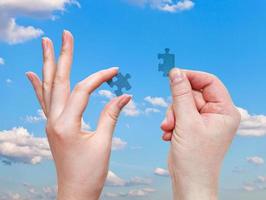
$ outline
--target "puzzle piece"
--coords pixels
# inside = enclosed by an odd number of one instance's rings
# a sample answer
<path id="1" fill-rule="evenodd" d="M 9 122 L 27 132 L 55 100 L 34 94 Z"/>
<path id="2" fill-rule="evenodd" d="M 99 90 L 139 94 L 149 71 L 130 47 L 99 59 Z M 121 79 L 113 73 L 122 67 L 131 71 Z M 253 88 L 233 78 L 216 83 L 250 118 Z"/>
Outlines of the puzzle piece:
<path id="1" fill-rule="evenodd" d="M 123 88 L 127 90 L 127 91 L 131 89 L 131 85 L 129 84 L 128 79 L 131 78 L 130 74 L 127 74 L 124 76 L 120 73 L 119 72 L 115 78 L 116 78 L 115 82 L 114 79 L 107 81 L 108 85 L 113 88 L 115 86 L 117 86 L 117 90 L 115 91 L 114 91 L 117 96 L 121 96 L 123 94 L 122 90 Z"/>
<path id="2" fill-rule="evenodd" d="M 175 67 L 175 56 L 174 54 L 170 54 L 170 49 L 168 48 L 166 48 L 164 54 L 158 54 L 158 59 L 162 59 L 163 61 L 163 63 L 159 64 L 159 71 L 162 71 L 163 72 L 163 76 L 168 76 L 169 73 L 171 69 Z"/>

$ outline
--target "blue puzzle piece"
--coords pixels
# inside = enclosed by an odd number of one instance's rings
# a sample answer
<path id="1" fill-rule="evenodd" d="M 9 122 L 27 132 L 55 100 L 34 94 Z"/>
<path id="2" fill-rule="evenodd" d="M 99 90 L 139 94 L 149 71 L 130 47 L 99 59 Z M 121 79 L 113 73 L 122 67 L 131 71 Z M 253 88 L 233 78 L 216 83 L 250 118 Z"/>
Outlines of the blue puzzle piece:
<path id="1" fill-rule="evenodd" d="M 123 94 L 122 89 L 126 89 L 127 91 L 131 89 L 131 85 L 129 84 L 128 79 L 131 78 L 130 74 L 126 74 L 124 77 L 121 73 L 118 73 L 116 77 L 115 76 L 116 80 L 113 79 L 109 81 L 107 81 L 108 85 L 113 88 L 115 86 L 117 86 L 117 90 L 114 91 L 117 96 L 121 96 Z"/>
<path id="2" fill-rule="evenodd" d="M 163 76 L 168 76 L 169 73 L 171 69 L 175 67 L 175 56 L 174 54 L 170 54 L 170 49 L 168 48 L 166 48 L 164 54 L 158 54 L 158 59 L 162 59 L 163 61 L 163 63 L 159 64 L 159 71 L 162 71 L 163 72 Z"/>

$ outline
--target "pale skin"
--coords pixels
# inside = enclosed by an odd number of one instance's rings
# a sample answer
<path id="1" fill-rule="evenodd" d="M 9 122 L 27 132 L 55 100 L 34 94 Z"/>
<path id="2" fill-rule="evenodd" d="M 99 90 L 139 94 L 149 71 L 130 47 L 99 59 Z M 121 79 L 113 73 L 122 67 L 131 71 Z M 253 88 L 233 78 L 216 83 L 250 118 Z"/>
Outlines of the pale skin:
<path id="1" fill-rule="evenodd" d="M 163 140 L 171 142 L 168 161 L 169 171 L 172 179 L 173 193 L 174 200 L 218 200 L 218 186 L 220 170 L 224 157 L 232 141 L 240 123 L 240 115 L 238 111 L 235 107 L 227 90 L 220 80 L 216 77 L 207 73 L 185 70 L 175 69 L 169 73 L 173 102 L 168 109 L 165 120 L 162 123 L 161 128 L 164 132 L 163 136 Z"/>
<path id="2" fill-rule="evenodd" d="M 102 84 L 115 76 L 118 72 L 118 68 L 112 68 L 100 71 L 88 77 L 77 84 L 71 93 L 69 78 L 73 55 L 73 35 L 68 31 L 64 31 L 62 38 L 62 47 L 60 56 L 57 63 L 55 60 L 53 45 L 51 40 L 47 38 L 43 38 L 42 42 L 43 50 L 43 77 L 41 81 L 35 73 L 31 72 L 26 73 L 33 86 L 41 106 L 47 118 L 46 131 L 49 143 L 56 167 L 57 174 L 58 190 L 57 200 L 98 200 L 102 191 L 108 171 L 109 161 L 111 151 L 112 137 L 119 114 L 122 109 L 132 98 L 128 95 L 123 95 L 112 100 L 106 105 L 100 116 L 96 131 L 85 131 L 81 129 L 81 124 L 83 113 L 87 106 L 90 94 Z"/>
<path id="3" fill-rule="evenodd" d="M 71 93 L 69 79 L 73 53 L 73 37 L 70 32 L 64 30 L 61 54 L 57 63 L 55 59 L 53 45 L 50 39 L 46 38 L 42 40 L 44 62 L 43 67 L 43 77 L 41 81 L 35 73 L 28 71 L 27 75 L 32 84 L 42 108 L 47 118 L 46 132 L 56 167 L 58 187 L 57 200 L 95 200 L 99 199 L 108 171 L 111 149 L 112 137 L 119 114 L 122 109 L 131 99 L 128 94 L 115 98 L 108 103 L 102 112 L 96 130 L 88 132 L 81 129 L 81 124 L 83 113 L 87 106 L 90 94 L 103 83 L 115 76 L 118 72 L 118 68 L 112 68 L 100 71 L 88 77 L 77 84 Z M 175 200 L 216 200 L 217 196 L 220 168 L 224 157 L 229 147 L 240 122 L 240 116 L 223 84 L 214 76 L 206 73 L 174 69 L 170 74 L 173 103 L 169 108 L 162 126 L 164 132 L 163 139 L 172 143 L 169 154 L 169 170 L 171 175 Z"/>

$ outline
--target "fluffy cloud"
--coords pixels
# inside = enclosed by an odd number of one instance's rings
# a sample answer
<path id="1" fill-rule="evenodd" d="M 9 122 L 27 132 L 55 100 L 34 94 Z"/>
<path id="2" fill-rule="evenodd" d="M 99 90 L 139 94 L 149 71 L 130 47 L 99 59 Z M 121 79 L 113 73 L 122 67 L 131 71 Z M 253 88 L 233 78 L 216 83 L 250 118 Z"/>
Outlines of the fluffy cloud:
<path id="1" fill-rule="evenodd" d="M 247 157 L 246 159 L 249 163 L 257 165 L 263 165 L 264 163 L 264 159 L 260 157 L 256 156 L 252 157 Z"/>
<path id="2" fill-rule="evenodd" d="M 98 94 L 103 97 L 110 99 L 114 98 L 115 96 L 111 91 L 107 90 L 99 90 Z"/>
<path id="3" fill-rule="evenodd" d="M 146 112 L 144 113 L 148 115 L 154 113 L 158 113 L 162 112 L 158 109 L 154 108 L 146 108 L 144 112 Z"/>
<path id="4" fill-rule="evenodd" d="M 120 192 L 118 193 L 108 192 L 103 195 L 110 198 L 125 197 L 143 197 L 147 196 L 151 193 L 157 192 L 156 191 L 156 190 L 152 188 L 144 188 L 140 189 L 134 189 L 130 190 L 126 193 Z"/>
<path id="5" fill-rule="evenodd" d="M 20 194 L 11 192 L 4 194 L 0 194 L 0 199 L 3 200 L 23 200 L 26 198 L 23 198 Z"/>
<path id="6" fill-rule="evenodd" d="M 154 170 L 154 174 L 158 176 L 162 176 L 167 177 L 169 176 L 169 174 L 168 170 L 161 168 L 157 168 Z"/>
<path id="7" fill-rule="evenodd" d="M 25 121 L 29 123 L 36 123 L 44 121 L 48 120 L 47 119 L 42 109 L 38 109 L 36 115 L 34 116 L 30 115 L 26 116 Z M 85 122 L 83 118 L 82 119 L 81 124 L 81 128 L 84 130 L 89 130 L 91 129 L 90 124 Z"/>
<path id="8" fill-rule="evenodd" d="M 44 200 L 52 200 L 56 199 L 57 190 L 57 186 L 45 186 L 41 188 L 37 188 L 33 186 L 26 183 L 23 184 L 23 185 L 26 192 L 21 193 L 11 192 L 7 192 L 0 194 L 0 199 L 3 200 Z"/>
<path id="9" fill-rule="evenodd" d="M 244 191 L 251 192 L 255 191 L 256 188 L 254 186 L 250 185 L 244 185 L 243 188 Z"/>
<path id="10" fill-rule="evenodd" d="M 1 40 L 10 44 L 14 44 L 26 42 L 26 41 L 40 37 L 44 33 L 41 29 L 35 28 L 32 26 L 25 27 L 17 24 L 15 18 L 10 18 L 5 16 L 1 16 L 0 19 L 0 40 Z"/>
<path id="11" fill-rule="evenodd" d="M 127 184 L 125 185 L 129 186 L 142 185 L 150 185 L 152 183 L 151 179 L 140 177 L 137 176 L 132 178 L 128 181 L 127 180 Z"/>
<path id="12" fill-rule="evenodd" d="M 183 11 L 190 10 L 194 7 L 195 3 L 191 0 L 128 0 L 128 2 L 144 7 L 144 6 L 148 6 L 154 9 L 158 10 L 172 13 L 179 12 Z"/>
<path id="13" fill-rule="evenodd" d="M 257 179 L 256 179 L 253 181 L 249 183 L 244 184 L 242 188 L 244 191 L 251 192 L 263 190 L 266 190 L 266 176 L 258 176 Z"/>
<path id="14" fill-rule="evenodd" d="M 266 116 L 264 115 L 253 115 L 249 114 L 247 110 L 240 108 L 238 108 L 241 114 L 241 123 L 240 127 L 238 131 L 238 135 L 245 136 L 255 136 L 257 137 L 266 135 Z"/>
<path id="15" fill-rule="evenodd" d="M 5 64 L 5 60 L 1 57 L 0 58 L 0 65 L 4 65 Z"/>
<path id="16" fill-rule="evenodd" d="M 11 163 L 22 162 L 20 163 L 32 164 L 34 165 L 40 163 L 42 160 L 47 159 L 51 159 L 52 157 L 51 155 L 49 146 L 46 138 L 41 138 L 35 137 L 29 133 L 27 129 L 20 127 L 18 128 L 14 128 L 10 130 L 8 130 L 0 131 L 0 157 L 2 160 L 6 160 Z"/>
<path id="17" fill-rule="evenodd" d="M 124 141 L 120 138 L 114 137 L 112 141 L 112 150 L 121 150 L 125 148 L 127 144 L 128 143 Z"/>
<path id="18" fill-rule="evenodd" d="M 142 197 L 147 196 L 151 193 L 155 192 L 157 190 L 150 188 L 145 188 L 141 189 L 137 189 L 131 190 L 128 192 L 128 196 L 137 197 Z"/>
<path id="19" fill-rule="evenodd" d="M 13 81 L 9 78 L 8 78 L 5 80 L 6 84 L 11 84 Z"/>
<path id="20" fill-rule="evenodd" d="M 261 183 L 266 183 L 266 176 L 258 176 L 257 181 Z"/>
<path id="21" fill-rule="evenodd" d="M 4 164 L 9 165 L 13 163 L 22 163 L 35 165 L 40 163 L 44 160 L 51 160 L 52 158 L 48 141 L 46 137 L 36 137 L 28 132 L 28 130 L 22 127 L 16 127 L 12 129 L 0 131 L 0 158 Z M 112 150 L 120 150 L 125 147 L 127 143 L 123 141 L 119 138 L 113 138 Z"/>
<path id="22" fill-rule="evenodd" d="M 141 114 L 141 112 L 138 108 L 136 104 L 132 99 L 124 108 L 122 112 L 125 116 L 128 116 L 133 117 L 137 116 Z M 107 90 L 100 90 L 98 93 L 98 95 L 105 98 L 110 99 L 114 98 L 115 96 L 111 91 Z"/>
<path id="23" fill-rule="evenodd" d="M 126 185 L 126 181 L 121 178 L 113 172 L 111 171 L 109 171 L 108 174 L 105 185 L 108 186 L 124 186 Z"/>
<path id="24" fill-rule="evenodd" d="M 122 192 L 118 193 L 111 192 L 108 192 L 104 193 L 104 196 L 110 198 L 114 198 L 127 196 L 127 194 Z"/>
<path id="25" fill-rule="evenodd" d="M 45 121 L 46 119 L 46 117 L 42 109 L 38 109 L 37 111 L 37 115 L 36 116 L 32 116 L 30 115 L 26 116 L 26 122 L 31 123 L 36 123 L 41 121 Z"/>
<path id="26" fill-rule="evenodd" d="M 109 170 L 105 185 L 108 186 L 116 187 L 131 186 L 148 185 L 149 185 L 153 182 L 149 179 L 140 177 L 134 177 L 129 180 L 125 180 L 120 177 L 113 172 Z"/>
<path id="27" fill-rule="evenodd" d="M 136 103 L 132 100 L 124 107 L 124 108 L 122 112 L 125 114 L 123 115 L 134 117 L 140 115 L 141 112 L 140 111 L 137 107 Z"/>
<path id="28" fill-rule="evenodd" d="M 154 97 L 148 96 L 144 98 L 145 101 L 153 105 L 153 106 L 168 107 L 168 103 L 163 99 L 165 98 L 159 97 Z"/>
<path id="29" fill-rule="evenodd" d="M 73 4 L 80 6 L 76 0 L 55 0 L 51 1 L 47 0 L 41 0 L 37 1 L 33 0 L 2 0 L 0 3 L 0 40 L 12 44 L 23 43 L 23 42 L 36 38 L 40 36 L 44 33 L 41 29 L 30 26 L 23 26 L 16 23 L 16 18 L 23 16 L 23 17 L 38 18 L 47 18 L 54 19 L 53 13 L 57 11 L 63 12 L 66 6 Z"/>

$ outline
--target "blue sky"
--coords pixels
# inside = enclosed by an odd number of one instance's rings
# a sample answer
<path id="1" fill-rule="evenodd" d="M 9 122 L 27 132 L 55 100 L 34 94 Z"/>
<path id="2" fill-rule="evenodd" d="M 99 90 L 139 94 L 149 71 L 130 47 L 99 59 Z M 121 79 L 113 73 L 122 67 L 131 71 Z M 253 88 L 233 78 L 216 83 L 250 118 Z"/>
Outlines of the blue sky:
<path id="1" fill-rule="evenodd" d="M 160 123 L 164 116 L 170 93 L 167 79 L 157 70 L 158 66 L 157 54 L 163 51 L 168 46 L 176 56 L 176 65 L 182 68 L 206 71 L 214 74 L 221 78 L 230 91 L 236 105 L 241 108 L 242 118 L 241 127 L 225 160 L 221 180 L 220 193 L 221 199 L 259 200 L 266 196 L 266 167 L 264 161 L 266 157 L 266 81 L 265 77 L 266 71 L 266 26 L 266 2 L 257 0 L 250 1 L 230 0 L 216 1 L 206 0 L 171 2 L 166 6 L 161 1 L 125 0 L 85 1 L 79 0 L 79 4 L 66 0 L 52 6 L 45 0 L 39 5 L 30 4 L 32 0 L 15 1 L 19 6 L 7 4 L 6 8 L 0 2 L 0 13 L 6 13 L 5 18 L 0 14 L 0 81 L 1 100 L 0 109 L 0 159 L 8 162 L 0 164 L 0 197 L 10 199 L 37 199 L 36 195 L 40 193 L 47 199 L 53 195 L 53 189 L 56 183 L 53 164 L 43 148 L 40 155 L 35 155 L 34 149 L 27 155 L 21 147 L 36 148 L 30 141 L 45 143 L 44 120 L 38 113 L 39 106 L 31 87 L 25 76 L 25 72 L 34 71 L 41 75 L 42 60 L 41 45 L 41 36 L 48 36 L 54 41 L 56 53 L 59 53 L 62 31 L 66 29 L 71 31 L 75 38 L 75 53 L 71 80 L 73 85 L 88 75 L 101 69 L 113 66 L 119 66 L 122 73 L 130 73 L 132 77 L 130 81 L 133 89 L 129 91 L 134 97 L 134 102 L 123 112 L 116 131 L 110 169 L 114 174 L 109 177 L 104 193 L 103 199 L 170 199 L 171 195 L 170 178 L 156 168 L 166 169 L 168 144 L 161 141 Z M 98 116 L 112 88 L 105 84 L 94 93 L 83 119 L 91 128 L 95 128 Z M 17 151 L 7 150 L 7 143 L 12 144 Z M 14 29 L 9 28 L 16 19 Z M 18 143 L 25 138 L 25 144 Z M 24 136 L 30 133 L 34 136 Z"/>

